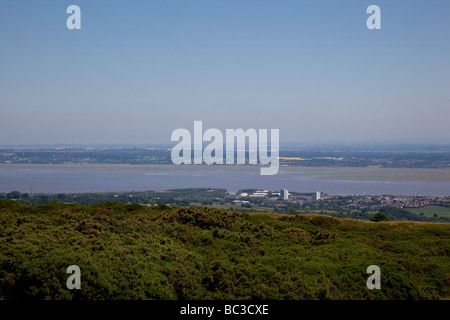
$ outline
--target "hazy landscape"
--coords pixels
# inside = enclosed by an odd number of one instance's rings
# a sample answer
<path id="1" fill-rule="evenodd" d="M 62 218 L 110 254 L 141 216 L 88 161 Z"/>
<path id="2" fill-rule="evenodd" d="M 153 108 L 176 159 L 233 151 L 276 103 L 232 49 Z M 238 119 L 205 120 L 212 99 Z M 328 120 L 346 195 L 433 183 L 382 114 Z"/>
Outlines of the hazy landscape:
<path id="1" fill-rule="evenodd" d="M 98 148 L 89 151 L 89 156 L 74 161 L 73 154 L 53 149 L 34 149 L 23 154 L 2 150 L 0 154 L 16 160 L 0 164 L 0 299 L 182 299 L 207 300 L 242 299 L 309 300 L 313 299 L 390 300 L 431 300 L 450 299 L 450 266 L 448 253 L 450 234 L 450 171 L 445 158 L 429 150 L 411 157 L 408 151 L 395 160 L 409 158 L 409 167 L 397 167 L 390 165 L 348 166 L 341 151 L 326 153 L 305 167 L 297 164 L 299 152 L 283 155 L 286 161 L 275 176 L 265 177 L 259 175 L 259 165 L 178 165 L 159 163 L 158 157 L 146 159 L 152 164 L 140 164 L 142 149 L 106 151 Z M 69 291 L 63 286 L 67 264 L 76 264 L 83 269 L 83 286 L 81 290 Z M 365 284 L 367 265 L 379 265 L 383 271 L 383 290 L 369 290 Z M 358 161 L 365 163 L 392 158 L 394 153 L 387 157 L 380 151 L 368 153 L 366 148 Z M 289 188 L 289 200 L 280 198 L 279 189 Z M 321 200 L 314 200 L 314 193 L 319 189 Z M 167 151 L 150 151 L 161 154 Z"/>
<path id="2" fill-rule="evenodd" d="M 269 306 L 268 320 L 309 315 L 322 319 L 325 310 L 338 319 L 337 306 L 343 306 L 343 317 L 379 312 L 381 317 L 391 314 L 382 304 L 364 305 L 361 313 L 348 304 L 314 305 L 306 311 L 303 304 L 291 304 L 292 310 L 287 317 L 272 307 L 283 300 L 413 300 L 413 304 L 398 304 L 403 316 L 426 300 L 450 300 L 450 25 L 448 0 L 301 1 L 217 0 L 149 1 L 20 1 L 0 1 L 0 300 L 114 300 L 109 306 L 99 303 L 100 319 L 120 308 L 127 318 L 140 305 L 147 317 L 186 318 L 178 306 L 186 304 L 200 308 L 207 302 L 225 312 L 223 304 L 239 299 L 239 306 L 262 304 Z M 7 305 L 16 317 L 21 310 L 30 310 L 35 318 L 41 305 L 45 319 L 54 308 L 45 303 L 25 306 L 0 302 L 1 313 Z M 64 302 L 61 315 L 81 310 L 81 304 Z M 155 300 L 153 304 L 120 304 L 115 300 Z M 435 303 L 421 310 L 441 315 Z"/>

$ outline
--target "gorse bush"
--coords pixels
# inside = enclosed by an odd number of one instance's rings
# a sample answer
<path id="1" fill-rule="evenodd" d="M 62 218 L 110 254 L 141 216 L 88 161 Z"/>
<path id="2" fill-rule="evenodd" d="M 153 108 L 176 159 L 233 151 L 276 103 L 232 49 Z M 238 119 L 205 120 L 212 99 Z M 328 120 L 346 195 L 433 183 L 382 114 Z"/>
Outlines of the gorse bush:
<path id="1" fill-rule="evenodd" d="M 371 217 L 371 221 L 377 222 L 382 221 L 389 221 L 391 220 L 388 215 L 387 213 L 383 212 L 379 212 L 375 214 L 374 214 L 372 218 Z"/>
<path id="2" fill-rule="evenodd" d="M 325 216 L 239 213 L 206 207 L 172 207 L 161 205 L 151 207 L 113 202 L 91 205 L 63 204 L 57 203 L 29 206 L 8 199 L 0 201 L 0 299 L 446 299 L 450 296 L 449 225 L 434 223 L 391 222 L 379 223 L 334 218 Z M 81 269 L 81 290 L 69 290 L 66 286 L 67 275 L 66 270 L 69 265 L 78 265 Z M 368 290 L 366 268 L 373 263 L 381 268 L 381 290 Z"/>

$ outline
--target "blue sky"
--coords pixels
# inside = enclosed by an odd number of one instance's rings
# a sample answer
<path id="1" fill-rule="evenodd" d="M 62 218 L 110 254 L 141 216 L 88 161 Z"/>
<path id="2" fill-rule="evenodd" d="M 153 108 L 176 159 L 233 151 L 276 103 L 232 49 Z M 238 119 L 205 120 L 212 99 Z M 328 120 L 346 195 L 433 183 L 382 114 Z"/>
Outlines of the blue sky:
<path id="1" fill-rule="evenodd" d="M 1 0 L 0 8 L 0 144 L 68 143 L 170 143 L 171 132 L 177 128 L 193 129 L 193 120 L 202 120 L 205 128 L 252 128 L 280 129 L 280 140 L 306 142 L 450 142 L 450 1 L 319 0 L 315 1 L 259 0 L 73 1 L 23 1 Z M 81 30 L 68 30 L 66 9 L 71 3 L 81 7 Z M 366 9 L 371 3 L 381 7 L 381 30 L 368 30 Z"/>

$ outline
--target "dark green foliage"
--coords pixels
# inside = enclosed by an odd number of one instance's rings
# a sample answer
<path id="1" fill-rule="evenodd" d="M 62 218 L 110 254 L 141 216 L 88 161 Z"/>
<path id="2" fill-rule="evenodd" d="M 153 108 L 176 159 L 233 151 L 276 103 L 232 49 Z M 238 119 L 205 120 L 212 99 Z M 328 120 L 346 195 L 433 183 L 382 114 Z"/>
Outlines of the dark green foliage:
<path id="1" fill-rule="evenodd" d="M 21 195 L 22 194 L 18 191 L 13 191 L 11 192 L 6 194 L 6 198 L 11 199 L 19 199 Z"/>
<path id="2" fill-rule="evenodd" d="M 89 205 L 51 203 L 44 205 L 25 205 L 13 200 L 0 200 L 0 299 L 430 299 L 446 299 L 450 296 L 449 225 L 434 223 L 388 222 L 382 224 L 314 215 L 245 214 L 211 208 L 195 207 L 146 206 L 113 202 Z M 382 290 L 368 290 L 366 268 L 373 263 L 381 268 Z M 82 290 L 68 290 L 66 268 L 73 264 L 81 267 Z"/>
<path id="3" fill-rule="evenodd" d="M 5 194 L 0 194 L 0 199 L 7 198 L 17 200 L 24 204 L 44 204 L 52 202 L 87 204 L 103 203 L 108 202 L 119 202 L 128 203 L 161 205 L 172 204 L 188 206 L 192 203 L 198 203 L 211 204 L 218 199 L 224 199 L 228 192 L 224 189 L 198 188 L 188 188 L 186 189 L 174 189 L 163 191 L 150 191 L 114 192 L 80 193 L 74 194 L 67 193 L 65 194 L 45 194 L 39 193 L 31 195 L 27 193 L 22 193 L 15 191 Z"/>
<path id="4" fill-rule="evenodd" d="M 338 219 L 330 217 L 324 216 L 318 216 L 311 219 L 311 223 L 317 226 L 319 226 L 325 228 L 330 228 L 332 227 L 340 224 L 340 222 Z"/>
<path id="5" fill-rule="evenodd" d="M 380 209 L 380 212 L 383 212 L 388 214 L 395 218 L 397 220 L 407 220 L 416 221 L 420 220 L 420 218 L 417 214 L 409 212 L 407 210 L 395 207 L 385 206 Z"/>
<path id="6" fill-rule="evenodd" d="M 371 217 L 371 221 L 377 222 L 384 221 L 389 221 L 391 220 L 388 215 L 387 213 L 383 212 L 379 212 L 375 214 L 374 214 L 372 218 Z"/>

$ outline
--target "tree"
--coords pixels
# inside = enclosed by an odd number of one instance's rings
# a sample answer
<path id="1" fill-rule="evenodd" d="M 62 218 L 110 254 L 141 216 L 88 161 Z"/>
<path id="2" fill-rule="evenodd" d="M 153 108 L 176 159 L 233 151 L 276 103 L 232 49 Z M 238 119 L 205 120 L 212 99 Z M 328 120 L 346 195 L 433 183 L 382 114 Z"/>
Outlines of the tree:
<path id="1" fill-rule="evenodd" d="M 9 193 L 5 196 L 8 198 L 11 199 L 16 199 L 20 198 L 21 194 L 19 191 L 13 191 Z"/>
<path id="2" fill-rule="evenodd" d="M 375 214 L 374 215 L 371 219 L 371 221 L 377 222 L 382 221 L 389 221 L 391 220 L 388 215 L 387 213 L 383 212 L 379 212 Z"/>

